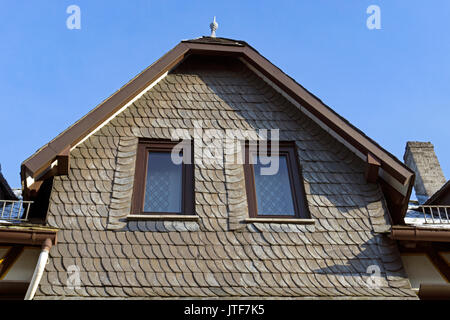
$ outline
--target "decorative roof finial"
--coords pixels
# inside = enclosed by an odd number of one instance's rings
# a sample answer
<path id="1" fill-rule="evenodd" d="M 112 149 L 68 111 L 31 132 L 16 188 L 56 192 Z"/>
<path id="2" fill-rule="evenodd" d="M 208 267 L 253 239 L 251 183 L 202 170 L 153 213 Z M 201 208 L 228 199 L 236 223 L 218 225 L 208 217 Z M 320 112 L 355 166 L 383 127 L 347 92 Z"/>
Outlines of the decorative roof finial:
<path id="1" fill-rule="evenodd" d="M 216 18 L 214 15 L 214 19 L 213 21 L 210 25 L 211 33 L 210 37 L 214 37 L 215 39 L 216 35 L 215 33 L 218 28 L 218 23 L 216 22 Z"/>

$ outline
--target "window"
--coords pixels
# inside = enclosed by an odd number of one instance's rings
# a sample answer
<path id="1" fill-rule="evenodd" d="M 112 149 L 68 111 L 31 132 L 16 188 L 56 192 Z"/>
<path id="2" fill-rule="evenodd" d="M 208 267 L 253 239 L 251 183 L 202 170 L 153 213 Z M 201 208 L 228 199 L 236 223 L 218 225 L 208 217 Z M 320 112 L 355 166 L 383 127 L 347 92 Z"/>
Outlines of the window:
<path id="1" fill-rule="evenodd" d="M 133 214 L 148 214 L 165 215 L 174 214 L 191 215 L 193 212 L 193 203 L 194 199 L 193 194 L 194 189 L 193 184 L 192 146 L 188 143 L 184 143 L 162 140 L 153 140 L 141 139 L 138 147 L 132 209 Z M 172 161 L 172 151 L 180 158 L 179 161 Z M 176 150 L 173 149 L 177 146 Z"/>
<path id="2" fill-rule="evenodd" d="M 279 152 L 272 154 L 268 145 L 268 153 L 261 153 L 257 145 L 253 144 L 246 144 L 244 171 L 249 212 L 250 217 L 254 218 L 258 217 L 273 218 L 309 218 L 309 213 L 307 208 L 302 177 L 300 173 L 299 166 L 294 143 L 286 142 L 280 142 L 279 147 Z M 270 158 L 278 155 L 278 170 L 271 172 L 267 170 L 271 167 Z"/>

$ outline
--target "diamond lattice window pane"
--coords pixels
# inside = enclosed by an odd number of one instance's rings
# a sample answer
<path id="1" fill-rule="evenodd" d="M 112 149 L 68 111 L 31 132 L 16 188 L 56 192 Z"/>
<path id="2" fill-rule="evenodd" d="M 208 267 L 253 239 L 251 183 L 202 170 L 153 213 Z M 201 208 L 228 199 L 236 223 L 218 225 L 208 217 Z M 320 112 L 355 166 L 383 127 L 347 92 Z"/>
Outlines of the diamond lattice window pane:
<path id="1" fill-rule="evenodd" d="M 279 169 L 274 175 L 261 175 L 261 168 L 268 167 L 271 165 L 262 165 L 261 160 L 266 164 L 270 158 L 262 156 L 255 156 L 254 172 L 255 174 L 255 185 L 257 201 L 257 211 L 258 215 L 282 215 L 293 216 L 295 215 L 293 199 L 289 175 L 286 156 L 281 155 L 279 158 Z"/>
<path id="2" fill-rule="evenodd" d="M 148 161 L 145 194 L 144 211 L 147 212 L 170 213 L 181 213 L 182 193 L 182 164 L 178 165 L 173 163 L 170 152 L 149 152 Z"/>

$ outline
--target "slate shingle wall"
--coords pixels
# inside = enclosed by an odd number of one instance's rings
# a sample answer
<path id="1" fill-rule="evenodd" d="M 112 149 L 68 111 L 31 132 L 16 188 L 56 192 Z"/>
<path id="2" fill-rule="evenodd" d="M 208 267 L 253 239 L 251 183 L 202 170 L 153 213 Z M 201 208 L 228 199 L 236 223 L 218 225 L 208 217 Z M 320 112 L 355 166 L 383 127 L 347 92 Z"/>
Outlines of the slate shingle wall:
<path id="1" fill-rule="evenodd" d="M 71 168 L 69 176 L 55 177 L 48 214 L 48 224 L 61 229 L 57 246 L 52 248 L 49 261 L 37 293 L 37 298 L 82 297 L 295 297 L 357 297 L 415 297 L 404 272 L 396 246 L 383 232 L 389 229 L 388 215 L 379 186 L 365 183 L 363 162 L 330 136 L 238 61 L 222 61 L 219 66 L 213 61 L 191 59 L 183 64 L 112 121 L 71 152 Z M 195 164 L 195 209 L 200 221 L 128 221 L 132 191 L 137 143 L 139 137 L 171 139 L 171 129 L 187 129 L 192 137 L 196 120 L 202 120 L 203 128 L 216 129 L 225 135 L 225 129 L 280 128 L 280 140 L 295 140 L 303 172 L 308 205 L 315 225 L 300 225 L 259 223 L 247 224 L 241 223 L 248 215 L 242 165 Z M 369 275 L 366 268 L 371 265 L 379 266 L 381 273 L 380 286 L 374 289 L 367 286 Z M 75 264 L 80 270 L 80 288 L 71 288 L 66 281 L 77 279 L 66 271 Z M 231 157 L 233 153 L 224 152 L 224 157 Z M 195 161 L 201 154 L 196 149 Z"/>

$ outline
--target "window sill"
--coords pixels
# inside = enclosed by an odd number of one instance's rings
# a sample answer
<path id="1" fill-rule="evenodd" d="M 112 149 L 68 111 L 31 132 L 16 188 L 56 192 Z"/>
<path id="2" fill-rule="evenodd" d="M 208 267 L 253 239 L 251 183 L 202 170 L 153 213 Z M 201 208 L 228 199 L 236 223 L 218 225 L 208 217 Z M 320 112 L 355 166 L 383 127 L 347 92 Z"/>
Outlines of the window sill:
<path id="1" fill-rule="evenodd" d="M 267 223 L 288 224 L 295 224 L 314 225 L 315 223 L 315 219 L 305 219 L 285 218 L 248 218 L 243 221 L 246 223 Z"/>
<path id="2" fill-rule="evenodd" d="M 197 221 L 199 220 L 199 216 L 195 215 L 138 215 L 134 214 L 136 215 L 131 215 L 127 216 L 127 220 L 133 221 L 137 220 L 144 221 Z"/>

